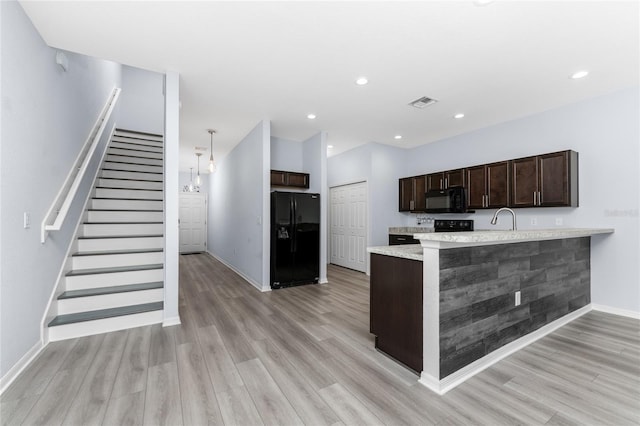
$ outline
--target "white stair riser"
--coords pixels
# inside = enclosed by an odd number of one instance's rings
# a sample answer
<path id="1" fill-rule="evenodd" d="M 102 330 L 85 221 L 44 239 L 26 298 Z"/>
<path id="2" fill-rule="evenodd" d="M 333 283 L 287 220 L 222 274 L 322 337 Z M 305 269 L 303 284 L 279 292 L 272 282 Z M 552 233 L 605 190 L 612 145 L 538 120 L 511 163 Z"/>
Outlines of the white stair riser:
<path id="1" fill-rule="evenodd" d="M 137 284 L 151 282 L 164 281 L 164 276 L 163 269 L 152 269 L 154 270 L 133 271 L 99 274 L 69 276 L 65 277 L 66 290 L 76 290 L 105 287 L 120 285 Z"/>
<path id="2" fill-rule="evenodd" d="M 72 269 L 77 270 L 126 266 L 161 264 L 164 260 L 164 252 L 152 252 L 148 253 L 115 254 L 101 255 L 72 256 Z"/>
<path id="3" fill-rule="evenodd" d="M 124 171 L 142 172 L 151 173 L 163 173 L 163 167 L 159 166 L 149 165 L 135 164 L 131 164 L 114 162 L 110 162 L 106 161 L 103 166 L 103 169 L 111 170 Z"/>
<path id="4" fill-rule="evenodd" d="M 82 237 L 118 236 L 152 235 L 163 234 L 164 225 L 162 223 L 158 224 L 117 224 L 82 224 L 80 232 Z"/>
<path id="5" fill-rule="evenodd" d="M 131 189 L 163 190 L 163 181 L 130 180 L 109 179 L 99 178 L 96 186 L 114 188 Z"/>
<path id="6" fill-rule="evenodd" d="M 80 322 L 71 324 L 52 327 L 48 327 L 49 341 L 56 341 L 121 330 L 160 323 L 163 321 L 163 310 L 142 313 L 122 316 L 91 321 Z"/>
<path id="7" fill-rule="evenodd" d="M 163 222 L 163 211 L 123 211 L 89 211 L 87 217 L 87 222 L 108 222 L 112 223 L 117 222 Z"/>
<path id="8" fill-rule="evenodd" d="M 91 199 L 91 209 L 94 210 L 163 210 L 163 201 L 145 200 L 128 200 L 106 199 Z"/>
<path id="9" fill-rule="evenodd" d="M 163 160 L 163 153 L 157 153 L 137 150 L 135 149 L 130 149 L 116 148 L 111 146 L 107 151 L 107 155 L 119 155 L 129 157 L 133 157 L 147 159 L 158 159 Z"/>
<path id="10" fill-rule="evenodd" d="M 163 237 L 146 237 L 142 238 L 110 238 L 88 239 L 80 239 L 77 241 L 78 247 L 78 253 L 111 250 L 117 250 L 152 249 L 163 248 L 164 244 Z"/>
<path id="11" fill-rule="evenodd" d="M 114 134 L 114 138 L 132 140 L 138 141 L 158 143 L 162 144 L 163 138 L 162 136 L 150 135 L 145 135 L 129 132 L 116 131 Z"/>
<path id="12" fill-rule="evenodd" d="M 138 179 L 152 181 L 163 182 L 163 177 L 162 173 L 147 173 L 131 171 L 107 170 L 100 170 L 100 177 L 106 178 L 127 179 Z"/>
<path id="13" fill-rule="evenodd" d="M 143 151 L 148 152 L 163 153 L 163 147 L 157 146 L 152 146 L 138 143 L 134 142 L 126 142 L 112 141 L 109 146 L 112 148 L 130 149 Z"/>
<path id="14" fill-rule="evenodd" d="M 94 296 L 81 297 L 57 300 L 58 308 L 58 315 L 68 314 L 127 306 L 163 301 L 164 295 L 164 288 L 153 289 L 127 292 Z"/>
<path id="15" fill-rule="evenodd" d="M 121 155 L 117 155 L 107 154 L 106 159 L 107 162 L 112 162 L 131 163 L 149 165 L 162 166 L 164 160 L 160 159 L 156 159 L 140 158 Z"/>
<path id="16" fill-rule="evenodd" d="M 138 190 L 122 189 L 96 188 L 95 197 L 100 198 L 133 199 L 156 200 L 163 200 L 163 191 L 158 191 Z"/>

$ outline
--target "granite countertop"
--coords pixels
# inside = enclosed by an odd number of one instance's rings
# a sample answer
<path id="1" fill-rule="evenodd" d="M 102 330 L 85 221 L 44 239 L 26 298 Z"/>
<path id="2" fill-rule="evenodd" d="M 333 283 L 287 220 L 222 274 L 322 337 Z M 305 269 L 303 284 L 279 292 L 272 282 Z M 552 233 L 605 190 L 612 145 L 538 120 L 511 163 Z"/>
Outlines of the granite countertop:
<path id="1" fill-rule="evenodd" d="M 556 229 L 526 230 L 511 231 L 499 230 L 493 231 L 449 232 L 435 233 L 431 232 L 411 234 L 415 239 L 421 240 L 421 244 L 400 245 L 367 247 L 367 252 L 419 261 L 423 261 L 423 246 L 434 248 L 450 248 L 480 245 L 490 245 L 520 242 L 584 237 L 593 235 L 614 233 L 614 229 L 608 228 L 560 228 Z"/>
<path id="2" fill-rule="evenodd" d="M 388 227 L 388 234 L 400 235 L 413 236 L 414 234 L 433 233 L 435 229 L 432 227 Z"/>
<path id="3" fill-rule="evenodd" d="M 555 239 L 576 238 L 600 234 L 614 233 L 614 229 L 610 228 L 558 228 L 556 229 L 526 230 L 508 231 L 503 230 L 491 231 L 456 232 L 430 233 L 417 233 L 413 235 L 413 238 L 423 241 L 453 243 L 493 243 L 498 244 L 502 243 L 531 241 Z"/>
<path id="4" fill-rule="evenodd" d="M 419 244 L 410 244 L 408 245 L 378 246 L 376 247 L 367 247 L 367 252 L 371 253 L 384 255 L 403 258 L 412 260 L 423 261 L 423 247 Z"/>

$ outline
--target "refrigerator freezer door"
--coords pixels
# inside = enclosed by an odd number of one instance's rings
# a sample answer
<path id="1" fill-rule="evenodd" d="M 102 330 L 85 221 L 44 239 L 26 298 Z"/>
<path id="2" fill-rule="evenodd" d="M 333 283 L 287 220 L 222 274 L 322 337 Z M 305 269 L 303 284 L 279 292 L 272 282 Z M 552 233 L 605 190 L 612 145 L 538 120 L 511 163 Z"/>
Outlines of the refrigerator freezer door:
<path id="1" fill-rule="evenodd" d="M 319 277 L 320 241 L 320 200 L 318 194 L 310 194 L 303 193 L 293 195 L 294 201 L 294 226 L 295 230 L 294 253 L 295 258 L 294 263 L 294 275 L 293 280 L 296 282 L 317 282 Z"/>
<path id="2" fill-rule="evenodd" d="M 293 280 L 294 272 L 293 244 L 295 230 L 293 226 L 293 201 L 288 193 L 282 193 L 272 192 L 271 213 L 271 281 L 272 286 L 282 283 L 287 283 Z"/>

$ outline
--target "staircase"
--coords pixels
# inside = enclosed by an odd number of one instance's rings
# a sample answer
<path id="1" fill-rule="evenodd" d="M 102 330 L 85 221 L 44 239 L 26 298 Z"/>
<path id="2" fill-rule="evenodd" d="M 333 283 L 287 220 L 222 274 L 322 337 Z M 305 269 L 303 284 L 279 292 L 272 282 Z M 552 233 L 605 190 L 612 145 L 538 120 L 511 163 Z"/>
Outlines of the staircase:
<path id="1" fill-rule="evenodd" d="M 110 141 L 104 162 L 94 185 L 93 194 L 75 239 L 70 260 L 71 269 L 64 278 L 63 291 L 54 302 L 57 315 L 48 324 L 49 341 L 54 341 L 162 322 L 164 293 L 163 284 L 163 136 L 118 129 Z"/>

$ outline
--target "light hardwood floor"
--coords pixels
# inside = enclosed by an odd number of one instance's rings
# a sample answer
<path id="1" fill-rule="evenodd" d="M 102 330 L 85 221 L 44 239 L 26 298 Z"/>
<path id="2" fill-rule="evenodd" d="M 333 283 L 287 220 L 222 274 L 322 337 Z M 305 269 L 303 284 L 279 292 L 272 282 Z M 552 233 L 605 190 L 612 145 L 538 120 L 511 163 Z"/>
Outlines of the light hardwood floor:
<path id="1" fill-rule="evenodd" d="M 378 425 L 458 425 L 536 424 L 571 425 L 636 425 L 640 423 L 640 321 L 593 311 L 481 373 L 443 396 L 438 396 L 417 383 L 418 377 L 376 351 L 369 331 L 369 285 L 366 275 L 337 267 L 329 267 L 329 285 L 305 286 L 260 293 L 208 254 L 180 256 L 180 304 L 182 325 L 165 328 L 157 325 L 60 342 L 51 343 L 1 397 L 1 424 L 203 425 L 208 424 L 245 425 Z"/>

